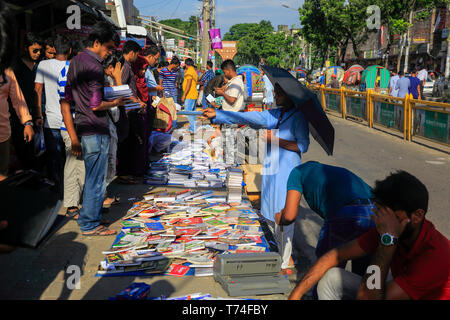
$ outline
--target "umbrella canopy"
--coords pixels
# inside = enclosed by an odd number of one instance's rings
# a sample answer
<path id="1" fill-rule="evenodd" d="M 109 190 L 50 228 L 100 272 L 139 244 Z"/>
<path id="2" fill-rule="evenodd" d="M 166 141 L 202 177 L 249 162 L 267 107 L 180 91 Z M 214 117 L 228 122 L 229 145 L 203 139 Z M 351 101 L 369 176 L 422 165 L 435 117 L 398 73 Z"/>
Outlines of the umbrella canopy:
<path id="1" fill-rule="evenodd" d="M 361 79 L 361 74 L 364 70 L 364 68 L 362 66 L 358 65 L 353 65 L 346 71 L 344 75 L 343 82 L 348 85 L 354 85 L 359 81 L 360 83 Z"/>
<path id="2" fill-rule="evenodd" d="M 332 79 L 332 75 L 335 74 L 338 81 L 341 82 L 342 82 L 344 75 L 345 72 L 343 68 L 338 66 L 332 66 L 328 68 L 327 68 L 325 72 L 326 78 L 326 83 L 330 83 Z"/>
<path id="3" fill-rule="evenodd" d="M 309 129 L 313 137 L 322 147 L 328 155 L 332 155 L 334 144 L 334 129 L 322 108 L 321 104 L 314 93 L 308 89 L 293 77 L 288 71 L 284 69 L 266 66 L 262 66 L 263 70 L 274 86 L 278 84 L 289 97 L 296 107 L 300 109 L 308 121 L 309 125 Z"/>
<path id="4" fill-rule="evenodd" d="M 261 92 L 263 91 L 262 84 L 262 80 L 260 76 L 260 71 L 256 66 L 250 65 L 245 65 L 240 67 L 236 70 L 238 75 L 244 74 L 245 75 L 247 91 L 248 96 L 252 96 L 253 92 Z"/>
<path id="5" fill-rule="evenodd" d="M 377 82 L 378 79 L 379 81 L 379 87 L 384 89 L 388 88 L 389 84 L 390 74 L 389 76 L 389 71 L 385 68 L 381 66 L 377 65 L 372 65 L 365 69 L 362 74 L 362 78 L 361 81 L 365 83 L 366 83 L 366 88 L 374 88 Z"/>

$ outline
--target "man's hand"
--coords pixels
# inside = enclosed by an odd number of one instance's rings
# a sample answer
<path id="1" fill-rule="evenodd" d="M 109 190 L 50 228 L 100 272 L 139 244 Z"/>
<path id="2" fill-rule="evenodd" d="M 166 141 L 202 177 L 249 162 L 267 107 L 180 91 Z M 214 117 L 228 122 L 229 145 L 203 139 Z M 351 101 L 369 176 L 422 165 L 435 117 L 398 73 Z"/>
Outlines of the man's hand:
<path id="1" fill-rule="evenodd" d="M 186 98 L 187 97 L 183 96 L 182 95 L 181 102 L 184 104 Z"/>
<path id="2" fill-rule="evenodd" d="M 216 95 L 221 96 L 223 96 L 225 94 L 225 90 L 222 86 L 222 88 L 218 87 L 214 89 L 216 93 Z"/>
<path id="3" fill-rule="evenodd" d="M 275 214 L 275 223 L 279 225 L 280 225 L 281 217 L 284 213 L 284 207 L 281 211 Z"/>
<path id="4" fill-rule="evenodd" d="M 377 205 L 377 209 L 372 210 L 376 213 L 370 216 L 375 222 L 378 233 L 381 235 L 385 233 L 388 233 L 397 238 L 402 234 L 406 226 L 410 220 L 406 218 L 401 221 L 399 219 L 394 212 L 390 208 L 382 206 Z"/>
<path id="5" fill-rule="evenodd" d="M 76 157 L 78 158 L 81 157 L 82 154 L 82 150 L 81 145 L 78 139 L 74 139 L 76 140 L 72 140 L 71 143 L 72 154 Z"/>
<path id="6" fill-rule="evenodd" d="M 44 121 L 42 117 L 38 118 L 35 120 L 35 125 L 38 127 L 42 127 L 44 125 Z"/>
<path id="7" fill-rule="evenodd" d="M 126 99 L 123 97 L 119 97 L 121 98 L 118 98 L 114 100 L 114 104 L 117 106 L 124 106 L 126 102 Z"/>
<path id="8" fill-rule="evenodd" d="M 163 92 L 164 91 L 164 87 L 160 85 L 158 85 L 157 87 L 156 85 L 156 90 L 160 92 Z"/>
<path id="9" fill-rule="evenodd" d="M 121 84 L 121 81 L 123 69 L 124 68 L 121 64 L 120 62 L 117 62 L 113 72 L 113 77 L 115 80 L 117 85 Z"/>
<path id="10" fill-rule="evenodd" d="M 32 141 L 34 135 L 34 131 L 31 125 L 25 125 L 24 130 L 24 140 L 28 143 Z"/>
<path id="11" fill-rule="evenodd" d="M 216 117 L 216 110 L 213 108 L 206 108 L 203 112 L 203 116 L 207 118 L 211 119 L 215 117 Z"/>

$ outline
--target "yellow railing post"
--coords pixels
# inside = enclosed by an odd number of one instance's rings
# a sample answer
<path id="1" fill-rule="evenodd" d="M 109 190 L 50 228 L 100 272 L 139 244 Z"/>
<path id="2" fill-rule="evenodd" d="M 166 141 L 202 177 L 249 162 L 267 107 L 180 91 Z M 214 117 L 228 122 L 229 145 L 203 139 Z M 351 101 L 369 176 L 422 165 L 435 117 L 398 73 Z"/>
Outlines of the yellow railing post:
<path id="1" fill-rule="evenodd" d="M 413 123 L 412 119 L 413 119 L 413 102 L 410 101 L 409 103 L 408 110 L 408 141 L 412 141 L 412 132 L 413 128 L 412 127 Z"/>
<path id="2" fill-rule="evenodd" d="M 324 111 L 326 111 L 326 106 L 325 91 L 324 93 L 325 89 L 324 91 L 325 86 L 323 84 L 320 86 L 320 90 L 322 99 L 322 106 Z"/>
<path id="3" fill-rule="evenodd" d="M 411 94 L 407 94 L 405 97 L 404 106 L 404 140 L 407 140 L 408 135 L 408 131 L 409 127 L 407 123 L 408 113 L 409 108 L 410 100 L 412 96 Z"/>
<path id="4" fill-rule="evenodd" d="M 372 128 L 372 121 L 373 111 L 371 97 L 372 93 L 372 89 L 368 89 L 366 92 L 367 98 L 367 103 L 366 101 L 367 107 L 367 120 L 369 128 Z"/>
<path id="5" fill-rule="evenodd" d="M 341 88 L 341 110 L 343 119 L 346 119 L 346 105 L 345 92 L 345 88 L 343 85 Z"/>

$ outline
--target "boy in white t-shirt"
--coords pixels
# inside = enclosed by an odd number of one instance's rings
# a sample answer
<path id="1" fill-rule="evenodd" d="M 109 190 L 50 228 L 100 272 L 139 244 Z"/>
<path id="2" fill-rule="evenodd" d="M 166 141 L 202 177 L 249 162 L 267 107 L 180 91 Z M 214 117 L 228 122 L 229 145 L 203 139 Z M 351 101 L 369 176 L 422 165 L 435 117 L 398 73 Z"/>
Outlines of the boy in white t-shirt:
<path id="1" fill-rule="evenodd" d="M 49 178 L 55 182 L 55 188 L 61 199 L 63 198 L 63 170 L 65 159 L 65 148 L 63 140 L 61 136 L 60 130 L 62 122 L 62 117 L 60 105 L 60 97 L 58 91 L 58 80 L 61 70 L 65 68 L 66 62 L 71 51 L 71 44 L 69 39 L 59 34 L 55 40 L 56 55 L 54 59 L 44 60 L 38 64 L 35 80 L 35 89 L 37 96 L 38 114 L 42 114 L 42 94 L 44 89 L 46 100 L 44 123 L 44 134 L 47 153 Z"/>

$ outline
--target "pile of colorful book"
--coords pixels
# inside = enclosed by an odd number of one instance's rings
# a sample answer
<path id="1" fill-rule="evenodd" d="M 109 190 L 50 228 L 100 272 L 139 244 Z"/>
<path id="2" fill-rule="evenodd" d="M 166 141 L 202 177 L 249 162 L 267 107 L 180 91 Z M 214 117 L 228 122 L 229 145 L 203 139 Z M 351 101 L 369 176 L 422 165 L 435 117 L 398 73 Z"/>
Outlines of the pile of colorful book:
<path id="1" fill-rule="evenodd" d="M 132 274 L 136 273 L 150 274 L 154 273 L 177 276 L 189 275 L 202 276 L 212 276 L 212 270 L 215 257 L 219 254 L 257 252 L 269 251 L 268 246 L 259 223 L 259 217 L 247 200 L 240 203 L 226 203 L 226 197 L 220 194 L 216 195 L 211 191 L 201 191 L 197 189 L 187 189 L 177 192 L 169 192 L 151 193 L 144 195 L 143 200 L 133 204 L 122 221 L 122 231 L 117 237 L 112 246 L 103 252 L 105 259 L 100 262 L 97 275 L 101 276 Z"/>

